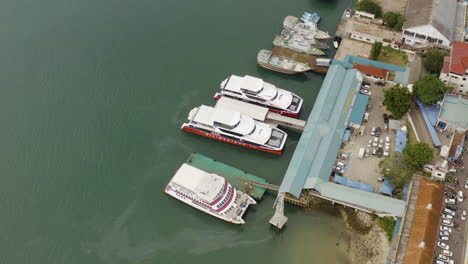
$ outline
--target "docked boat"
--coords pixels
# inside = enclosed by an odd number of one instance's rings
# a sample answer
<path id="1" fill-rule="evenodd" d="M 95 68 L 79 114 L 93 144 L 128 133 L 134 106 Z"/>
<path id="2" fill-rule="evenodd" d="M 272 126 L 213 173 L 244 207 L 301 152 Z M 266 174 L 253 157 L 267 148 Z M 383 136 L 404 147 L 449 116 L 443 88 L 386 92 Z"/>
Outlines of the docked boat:
<path id="1" fill-rule="evenodd" d="M 262 79 L 246 75 L 247 76 L 242 77 L 235 75 L 231 75 L 220 84 L 221 91 L 215 95 L 215 99 L 221 96 L 225 96 L 244 101 L 269 108 L 270 111 L 278 113 L 285 116 L 298 117 L 303 103 L 303 99 L 294 93 L 281 89 L 269 83 L 263 81 Z"/>
<path id="2" fill-rule="evenodd" d="M 242 217 L 250 205 L 256 204 L 256 201 L 251 197 L 235 188 L 222 177 L 216 174 L 209 173 L 192 166 L 184 163 L 177 171 L 169 183 L 163 190 L 163 192 L 203 212 L 228 222 L 235 224 L 244 224 Z"/>
<path id="3" fill-rule="evenodd" d="M 289 58 L 277 56 L 272 55 L 272 51 L 264 49 L 259 51 L 257 58 L 257 63 L 261 66 L 268 69 L 279 72 L 288 74 L 292 74 L 305 72 L 311 69 L 307 64 L 299 62 Z"/>
<path id="4" fill-rule="evenodd" d="M 335 49 L 339 49 L 338 48 L 342 40 L 342 38 L 338 36 L 335 36 L 334 41 L 333 39 L 333 44 Z"/>
<path id="5" fill-rule="evenodd" d="M 215 108 L 203 105 L 191 110 L 188 116 L 188 122 L 183 124 L 180 129 L 193 133 L 221 141 L 249 148 L 277 154 L 281 154 L 287 138 L 287 134 L 283 131 L 270 125 L 257 121 L 250 117 L 235 111 L 221 108 Z"/>

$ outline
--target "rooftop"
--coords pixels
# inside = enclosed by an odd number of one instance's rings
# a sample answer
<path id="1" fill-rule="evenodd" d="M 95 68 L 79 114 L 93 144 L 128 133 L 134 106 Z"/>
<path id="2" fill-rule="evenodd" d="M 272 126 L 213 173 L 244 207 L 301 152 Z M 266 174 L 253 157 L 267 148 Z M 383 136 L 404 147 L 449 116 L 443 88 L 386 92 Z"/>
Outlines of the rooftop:
<path id="1" fill-rule="evenodd" d="M 449 70 L 447 71 L 461 75 L 465 75 L 468 68 L 468 43 L 466 43 L 458 41 L 454 41 L 453 44 L 452 53 L 450 59 Z M 445 67 L 445 58 L 444 60 L 444 69 Z"/>
<path id="2" fill-rule="evenodd" d="M 421 264 L 432 263 L 433 259 L 433 253 L 436 243 L 438 232 L 438 226 L 444 193 L 444 186 L 438 183 L 424 179 L 420 179 L 419 193 L 414 212 L 413 223 L 411 226 L 410 234 L 405 256 L 404 263 L 413 264 Z"/>
<path id="3" fill-rule="evenodd" d="M 377 77 L 384 79 L 387 77 L 387 73 L 390 71 L 384 69 L 368 65 L 361 64 L 355 63 L 353 67 L 353 68 L 357 69 L 363 73 L 369 75 Z"/>
<path id="4" fill-rule="evenodd" d="M 353 108 L 350 119 L 350 123 L 357 124 L 361 124 L 368 104 L 369 98 L 369 97 L 370 96 L 359 93 L 357 96 L 356 101 Z"/>
<path id="5" fill-rule="evenodd" d="M 444 58 L 444 62 L 442 70 L 442 72 L 446 74 L 449 73 L 450 65 L 450 56 L 445 56 Z"/>
<path id="6" fill-rule="evenodd" d="M 449 0 L 409 0 L 408 3 L 405 15 L 406 19 L 402 29 L 407 29 L 422 26 L 431 25 L 435 28 L 449 40 L 452 41 L 454 32 L 456 14 L 457 12 L 457 1 Z"/>
<path id="7" fill-rule="evenodd" d="M 468 98 L 451 94 L 445 94 L 444 98 L 438 119 L 446 123 L 459 127 L 463 129 L 468 129 L 468 115 L 466 114 L 468 111 Z"/>

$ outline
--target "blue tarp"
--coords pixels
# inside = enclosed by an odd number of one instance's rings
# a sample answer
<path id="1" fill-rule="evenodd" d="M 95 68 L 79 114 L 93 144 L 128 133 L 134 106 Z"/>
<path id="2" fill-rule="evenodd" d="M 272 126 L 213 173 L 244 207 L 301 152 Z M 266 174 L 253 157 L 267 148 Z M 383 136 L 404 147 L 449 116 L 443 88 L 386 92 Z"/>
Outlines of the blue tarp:
<path id="1" fill-rule="evenodd" d="M 370 96 L 359 93 L 356 98 L 356 100 L 351 114 L 350 121 L 348 122 L 355 124 L 361 124 L 366 110 L 369 99 L 369 97 Z"/>
<path id="2" fill-rule="evenodd" d="M 384 193 L 390 195 L 392 195 L 393 191 L 395 187 L 394 186 L 390 184 L 389 179 L 385 179 L 383 184 L 379 190 L 380 193 Z"/>
<path id="3" fill-rule="evenodd" d="M 349 141 L 350 136 L 351 132 L 350 130 L 345 130 L 343 137 L 343 141 L 347 141 L 345 142 Z"/>
<path id="4" fill-rule="evenodd" d="M 353 188 L 358 189 L 369 192 L 374 192 L 374 187 L 370 185 L 353 180 L 349 179 L 339 175 L 335 175 L 334 180 L 337 183 Z"/>
<path id="5" fill-rule="evenodd" d="M 398 130 L 397 129 L 396 134 L 395 151 L 402 153 L 404 148 L 406 147 L 407 143 L 407 133 L 406 131 Z"/>
<path id="6" fill-rule="evenodd" d="M 427 111 L 426 108 L 426 106 L 416 97 L 415 96 L 415 100 L 419 108 L 420 109 L 427 127 L 432 139 L 434 146 L 439 147 L 441 146 L 441 143 L 439 139 L 436 131 L 434 127 L 431 123 L 431 120 L 430 115 L 432 114 L 431 111 Z"/>

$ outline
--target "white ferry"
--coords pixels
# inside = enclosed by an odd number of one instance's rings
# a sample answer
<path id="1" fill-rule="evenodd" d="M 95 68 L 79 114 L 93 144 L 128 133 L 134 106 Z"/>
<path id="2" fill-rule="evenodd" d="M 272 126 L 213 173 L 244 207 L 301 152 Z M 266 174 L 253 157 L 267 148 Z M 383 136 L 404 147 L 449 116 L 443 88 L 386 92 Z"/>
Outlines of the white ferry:
<path id="1" fill-rule="evenodd" d="M 220 84 L 221 92 L 216 94 L 214 98 L 218 99 L 222 96 L 225 96 L 255 104 L 269 108 L 270 111 L 276 112 L 282 115 L 294 117 L 298 117 L 303 103 L 303 99 L 294 93 L 281 89 L 269 83 L 263 81 L 262 79 L 246 75 L 247 76 L 241 77 L 236 75 L 232 75 Z"/>
<path id="2" fill-rule="evenodd" d="M 250 117 L 235 111 L 222 108 L 215 108 L 203 105 L 191 110 L 188 117 L 188 122 L 183 124 L 181 128 L 186 131 L 201 135 L 207 137 L 237 145 L 263 151 L 277 154 L 281 154 L 287 138 L 287 134 L 283 131 L 270 125 L 257 121 Z"/>
<path id="3" fill-rule="evenodd" d="M 244 224 L 242 217 L 250 204 L 255 205 L 256 201 L 246 194 L 236 189 L 222 177 L 216 174 L 211 174 L 187 164 L 183 164 L 178 170 L 169 183 L 163 191 L 167 194 L 201 211 L 231 223 L 238 224 Z"/>

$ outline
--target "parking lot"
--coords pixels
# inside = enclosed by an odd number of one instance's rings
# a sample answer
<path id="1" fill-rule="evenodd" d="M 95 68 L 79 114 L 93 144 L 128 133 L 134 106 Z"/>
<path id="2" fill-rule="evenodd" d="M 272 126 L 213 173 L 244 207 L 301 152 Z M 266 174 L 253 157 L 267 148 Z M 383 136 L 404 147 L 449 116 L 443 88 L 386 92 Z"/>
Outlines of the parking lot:
<path id="1" fill-rule="evenodd" d="M 390 156 L 394 153 L 395 131 L 385 131 L 384 124 L 383 114 L 386 113 L 385 107 L 381 103 L 384 97 L 383 88 L 385 87 L 375 85 L 371 80 L 371 88 L 369 89 L 371 93 L 369 104 L 372 106 L 366 110 L 369 114 L 368 121 L 361 124 L 365 127 L 364 135 L 358 135 L 359 130 L 355 130 L 350 137 L 350 141 L 341 149 L 341 153 L 346 154 L 348 158 L 343 175 L 347 178 L 374 186 L 376 191 L 380 188 L 381 184 L 377 179 L 381 176 L 378 164 L 384 157 L 383 152 L 381 157 L 372 154 L 373 150 L 377 150 L 381 139 L 383 140 L 382 149 L 383 151 L 385 148 L 385 138 L 388 136 L 390 140 L 389 152 Z M 369 139 L 370 140 L 374 141 L 375 137 L 370 135 L 372 127 L 381 127 L 381 133 L 376 146 L 367 147 Z M 360 148 L 369 149 L 369 154 L 361 158 L 358 155 Z"/>
<path id="2" fill-rule="evenodd" d="M 454 192 L 462 191 L 464 195 L 463 201 L 456 204 L 455 216 L 453 216 L 453 220 L 449 220 L 453 223 L 452 227 L 448 226 L 451 230 L 447 236 L 448 240 L 442 240 L 439 233 L 438 242 L 442 242 L 449 246 L 448 252 L 449 250 L 452 255 L 447 257 L 455 262 L 453 263 L 465 263 L 465 250 L 467 246 L 467 242 L 466 240 L 468 231 L 467 226 L 468 222 L 461 217 L 463 210 L 467 210 L 468 206 L 468 197 L 466 197 L 468 190 L 464 187 L 467 177 L 467 173 L 461 170 L 451 176 L 459 180 L 459 184 L 458 185 L 452 182 L 446 183 L 446 186 L 453 187 Z M 435 250 L 435 260 L 439 254 L 442 254 L 443 249 L 438 245 Z M 465 154 L 464 159 L 464 164 L 468 164 L 468 155 Z M 444 219 L 442 218 L 439 225 L 444 226 L 441 224 Z M 441 216 L 447 213 L 441 212 Z M 449 198 L 446 194 L 444 198 Z M 439 228 L 440 233 L 440 227 Z"/>

